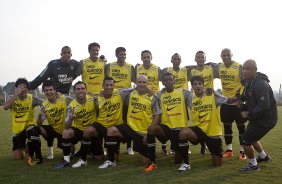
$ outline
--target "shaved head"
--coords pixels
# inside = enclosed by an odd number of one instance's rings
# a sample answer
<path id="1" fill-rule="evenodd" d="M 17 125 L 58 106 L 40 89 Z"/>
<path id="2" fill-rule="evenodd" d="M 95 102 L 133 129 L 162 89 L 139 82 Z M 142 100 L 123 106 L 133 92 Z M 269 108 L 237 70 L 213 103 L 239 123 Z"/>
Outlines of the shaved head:
<path id="1" fill-rule="evenodd" d="M 243 78 L 250 81 L 254 79 L 257 71 L 257 65 L 255 61 L 251 59 L 250 59 L 246 61 L 245 61 L 243 65 L 242 70 Z"/>
<path id="2" fill-rule="evenodd" d="M 143 75 L 139 75 L 136 80 L 136 82 L 140 81 L 141 80 L 146 80 L 147 81 L 148 80 L 147 76 Z"/>

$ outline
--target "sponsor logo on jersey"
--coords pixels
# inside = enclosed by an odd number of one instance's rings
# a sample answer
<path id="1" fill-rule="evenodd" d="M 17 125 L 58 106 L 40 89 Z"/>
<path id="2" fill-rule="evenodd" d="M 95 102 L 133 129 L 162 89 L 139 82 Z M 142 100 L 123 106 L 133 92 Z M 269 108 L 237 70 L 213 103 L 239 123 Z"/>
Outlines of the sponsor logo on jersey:
<path id="1" fill-rule="evenodd" d="M 209 114 L 207 113 L 203 115 L 199 115 L 199 119 L 201 119 L 207 115 Z"/>
<path id="2" fill-rule="evenodd" d="M 20 118 L 26 115 L 18 115 L 18 114 L 14 117 L 16 118 Z"/>
<path id="3" fill-rule="evenodd" d="M 166 110 L 169 111 L 170 111 L 176 107 L 177 106 L 174 106 L 170 108 L 168 106 Z"/>
<path id="4" fill-rule="evenodd" d="M 109 117 L 113 116 L 116 112 L 112 112 L 114 113 L 110 113 L 105 116 Z"/>
<path id="5" fill-rule="evenodd" d="M 131 113 L 138 113 L 143 111 L 144 110 L 135 111 L 137 110 L 132 110 Z"/>
<path id="6" fill-rule="evenodd" d="M 89 76 L 90 81 L 91 80 L 96 78 L 100 76 Z"/>

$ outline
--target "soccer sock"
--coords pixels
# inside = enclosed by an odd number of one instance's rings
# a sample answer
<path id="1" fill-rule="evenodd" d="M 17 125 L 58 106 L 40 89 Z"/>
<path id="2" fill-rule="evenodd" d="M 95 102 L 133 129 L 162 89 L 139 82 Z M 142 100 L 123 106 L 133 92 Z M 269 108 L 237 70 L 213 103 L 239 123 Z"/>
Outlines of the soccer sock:
<path id="1" fill-rule="evenodd" d="M 41 151 L 41 144 L 40 137 L 36 137 L 35 139 L 37 140 L 32 140 L 34 147 L 35 154 L 37 159 L 42 160 L 43 160 L 42 154 Z"/>
<path id="2" fill-rule="evenodd" d="M 70 139 L 64 139 L 63 137 L 62 142 L 63 152 L 65 161 L 70 162 L 70 160 L 71 159 L 65 160 L 70 157 L 71 148 L 72 144 Z M 65 158 L 66 155 L 66 159 Z"/>
<path id="3" fill-rule="evenodd" d="M 64 160 L 69 163 L 70 163 L 70 156 L 68 155 L 66 156 L 64 156 Z"/>
<path id="4" fill-rule="evenodd" d="M 47 145 L 48 147 L 52 147 L 54 142 L 54 138 L 47 138 Z"/>
<path id="5" fill-rule="evenodd" d="M 147 139 L 148 151 L 150 160 L 152 163 L 156 163 L 155 155 L 155 151 L 156 143 L 155 136 L 153 135 L 147 134 Z"/>
<path id="6" fill-rule="evenodd" d="M 242 144 L 242 137 L 245 131 L 245 124 L 237 124 L 237 126 L 239 133 L 239 140 L 241 146 Z"/>
<path id="7" fill-rule="evenodd" d="M 189 145 L 187 140 L 179 140 L 179 151 L 183 159 L 184 163 L 189 165 L 189 157 L 188 153 Z"/>
<path id="8" fill-rule="evenodd" d="M 165 150 L 166 148 L 166 143 L 162 143 L 162 149 Z"/>
<path id="9" fill-rule="evenodd" d="M 265 150 L 263 150 L 259 153 L 259 157 L 263 159 L 264 158 L 268 155 L 263 151 Z"/>
<path id="10" fill-rule="evenodd" d="M 114 156 L 115 153 L 117 148 L 117 144 L 118 144 L 116 140 L 116 137 L 114 136 L 107 136 L 105 139 L 107 149 L 108 155 L 108 159 L 112 162 L 114 162 L 115 161 Z"/>
<path id="11" fill-rule="evenodd" d="M 233 136 L 231 135 L 233 135 L 231 123 L 230 124 L 228 123 L 224 123 L 224 133 L 225 131 L 224 136 L 226 145 L 231 144 L 232 144 L 232 140 Z"/>
<path id="12" fill-rule="evenodd" d="M 233 150 L 232 145 L 232 144 L 228 144 L 227 146 L 226 144 L 227 150 L 231 150 L 232 151 Z"/>
<path id="13" fill-rule="evenodd" d="M 252 165 L 256 166 L 257 165 L 257 161 L 255 157 L 253 159 L 249 159 L 249 161 Z"/>
<path id="14" fill-rule="evenodd" d="M 91 139 L 89 138 L 84 138 L 83 136 L 81 143 L 80 155 L 82 160 L 86 161 L 87 159 L 87 154 L 89 147 L 91 144 Z"/>
<path id="15" fill-rule="evenodd" d="M 29 141 L 28 139 L 27 144 L 27 148 L 28 156 L 34 157 L 34 147 L 30 139 Z"/>
<path id="16" fill-rule="evenodd" d="M 244 149 L 242 145 L 240 145 L 240 152 L 244 152 Z"/>
<path id="17" fill-rule="evenodd" d="M 48 149 L 48 153 L 50 153 L 50 151 L 53 155 L 53 146 L 46 148 Z"/>
<path id="18" fill-rule="evenodd" d="M 130 140 L 128 141 L 127 142 L 127 149 L 131 148 L 131 140 Z"/>

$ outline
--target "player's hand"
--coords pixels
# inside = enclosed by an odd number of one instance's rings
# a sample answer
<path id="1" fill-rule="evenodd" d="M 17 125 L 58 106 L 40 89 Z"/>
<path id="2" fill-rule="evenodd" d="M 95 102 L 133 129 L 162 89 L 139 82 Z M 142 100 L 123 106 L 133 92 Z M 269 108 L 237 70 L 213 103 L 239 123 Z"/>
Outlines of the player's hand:
<path id="1" fill-rule="evenodd" d="M 46 111 L 44 106 L 41 106 L 41 111 L 40 109 L 39 115 L 44 116 L 46 116 Z"/>
<path id="2" fill-rule="evenodd" d="M 105 93 L 104 95 L 104 90 L 102 90 L 101 92 L 100 90 L 99 96 L 104 97 Z"/>
<path id="3" fill-rule="evenodd" d="M 208 96 L 212 95 L 213 93 L 213 89 L 212 88 L 208 88 L 205 90 L 205 94 Z"/>
<path id="4" fill-rule="evenodd" d="M 87 92 L 87 94 L 93 97 L 95 96 L 95 94 L 91 92 Z"/>
<path id="5" fill-rule="evenodd" d="M 151 89 L 147 88 L 147 92 L 149 97 L 153 96 L 154 94 L 154 93 Z"/>
<path id="6" fill-rule="evenodd" d="M 62 94 L 60 92 L 56 92 L 56 98 L 59 98 Z"/>
<path id="7" fill-rule="evenodd" d="M 71 114 L 70 112 L 69 117 L 72 121 L 76 116 L 74 109 L 73 107 L 71 110 Z"/>
<path id="8" fill-rule="evenodd" d="M 18 85 L 18 86 L 15 90 L 15 95 L 18 96 L 25 90 L 26 86 L 23 84 L 22 84 Z"/>
<path id="9" fill-rule="evenodd" d="M 248 111 L 242 111 L 241 114 L 242 117 L 244 118 L 248 118 Z"/>

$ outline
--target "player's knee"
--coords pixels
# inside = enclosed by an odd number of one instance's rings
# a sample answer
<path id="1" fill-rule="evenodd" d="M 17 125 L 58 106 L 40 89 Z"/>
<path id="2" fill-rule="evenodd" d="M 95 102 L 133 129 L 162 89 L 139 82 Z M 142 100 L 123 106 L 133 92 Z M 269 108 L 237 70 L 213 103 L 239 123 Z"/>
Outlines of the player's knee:
<path id="1" fill-rule="evenodd" d="M 34 127 L 27 129 L 26 134 L 27 138 L 30 139 L 31 139 L 32 135 L 34 137 L 39 137 L 40 133 L 41 132 L 39 127 L 35 126 Z"/>
<path id="2" fill-rule="evenodd" d="M 83 137 L 86 138 L 91 138 L 92 137 L 94 133 L 92 133 L 96 130 L 92 130 L 95 128 L 89 126 L 89 127 L 86 128 L 83 132 Z"/>
<path id="3" fill-rule="evenodd" d="M 157 129 L 157 125 L 152 125 L 148 127 L 148 134 L 153 134 L 154 135 Z"/>
<path id="4" fill-rule="evenodd" d="M 62 134 L 62 138 L 65 139 L 69 139 L 73 137 L 73 133 L 72 129 L 68 128 L 70 129 L 65 129 Z"/>
<path id="5" fill-rule="evenodd" d="M 117 136 L 115 135 L 119 132 L 117 128 L 115 127 L 111 127 L 107 129 L 107 136 Z"/>
<path id="6" fill-rule="evenodd" d="M 181 130 L 179 134 L 179 139 L 182 140 L 187 140 L 190 136 L 191 133 L 188 133 L 192 131 L 188 128 L 184 128 L 186 129 Z"/>

